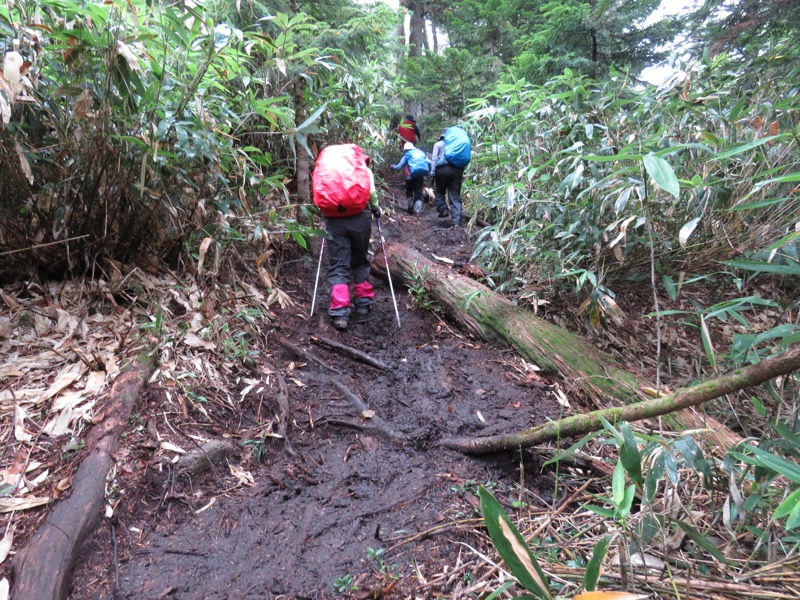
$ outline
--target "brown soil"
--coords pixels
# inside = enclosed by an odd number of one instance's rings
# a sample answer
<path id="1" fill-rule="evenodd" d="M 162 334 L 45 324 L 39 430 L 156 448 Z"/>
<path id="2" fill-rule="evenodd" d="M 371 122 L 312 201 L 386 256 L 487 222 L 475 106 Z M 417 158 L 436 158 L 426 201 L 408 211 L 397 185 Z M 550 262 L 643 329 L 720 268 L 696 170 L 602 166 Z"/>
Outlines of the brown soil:
<path id="1" fill-rule="evenodd" d="M 323 274 L 313 319 L 308 318 L 316 261 L 311 259 L 280 284 L 298 303 L 263 325 L 260 359 L 229 383 L 240 393 L 247 379 L 261 382 L 236 405 L 215 411 L 224 418 L 208 419 L 196 403 L 183 410 L 167 398 L 167 390 L 151 386 L 137 413 L 149 416 L 124 439 L 112 496 L 118 499 L 114 515 L 90 539 L 73 579 L 72 600 L 116 598 L 238 599 L 334 597 L 346 586 L 353 597 L 459 597 L 485 565 L 468 546 L 485 549 L 474 492 L 478 484 L 492 486 L 511 513 L 517 510 L 506 499 L 524 499 L 530 511 L 550 505 L 562 490 L 533 454 L 504 454 L 486 458 L 469 457 L 439 448 L 436 441 L 451 435 L 492 434 L 538 424 L 561 414 L 553 393 L 528 385 L 519 358 L 467 338 L 428 310 L 419 309 L 405 288 L 395 287 L 401 325 L 398 329 L 388 283 L 374 278 L 377 301 L 368 317 L 353 319 L 347 332 L 335 331 L 326 316 L 327 292 Z M 462 264 L 469 261 L 471 246 L 465 229 L 447 230 L 429 203 L 418 220 L 396 210 L 383 220 L 386 238 Z M 194 477 L 179 474 L 157 449 L 165 432 L 171 442 L 191 450 L 198 438 L 229 438 L 239 449 L 232 459 Z M 383 371 L 312 342 L 313 335 L 325 337 L 365 352 L 390 367 Z M 288 385 L 290 410 L 286 440 L 270 435 L 279 431 L 279 379 L 275 369 Z M 375 416 L 360 414 L 332 382 L 336 380 L 362 399 Z M 324 362 L 329 369 L 291 351 L 281 338 Z M 393 196 L 402 197 L 396 180 Z"/>

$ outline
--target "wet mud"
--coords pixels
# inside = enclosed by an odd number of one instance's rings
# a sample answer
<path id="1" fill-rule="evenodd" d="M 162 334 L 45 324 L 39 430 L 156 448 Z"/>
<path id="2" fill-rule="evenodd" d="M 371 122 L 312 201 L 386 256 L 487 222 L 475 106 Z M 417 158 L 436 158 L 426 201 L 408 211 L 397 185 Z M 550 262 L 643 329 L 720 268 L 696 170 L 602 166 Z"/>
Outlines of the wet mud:
<path id="1" fill-rule="evenodd" d="M 443 449 L 436 444 L 444 437 L 501 433 L 535 425 L 561 414 L 552 392 L 524 384 L 519 358 L 464 335 L 432 311 L 419 308 L 405 288 L 395 286 L 401 324 L 398 329 L 388 283 L 373 277 L 377 300 L 369 316 L 352 319 L 348 331 L 335 331 L 325 314 L 327 287 L 322 278 L 313 319 L 307 317 L 316 264 L 310 259 L 284 283 L 301 302 L 265 325 L 262 359 L 246 376 L 263 379 L 264 392 L 230 413 L 225 423 L 164 414 L 164 390 L 151 387 L 140 411 L 163 424 L 170 419 L 175 440 L 191 446 L 191 436 L 229 438 L 239 449 L 233 458 L 193 477 L 179 472 L 172 463 L 156 457 L 156 445 L 146 426 L 123 441 L 124 468 L 117 473 L 115 514 L 89 540 L 73 580 L 71 600 L 128 599 L 218 599 L 372 597 L 457 597 L 475 576 L 461 565 L 468 546 L 480 546 L 476 484 L 487 484 L 511 493 L 524 477 L 532 505 L 552 502 L 553 483 L 533 455 L 505 454 L 477 458 Z M 447 229 L 428 203 L 419 219 L 397 212 L 383 219 L 386 238 L 462 264 L 469 261 L 471 246 L 465 229 Z M 289 409 L 286 438 L 253 435 L 256 424 L 282 412 L 278 399 L 282 389 L 272 369 L 279 371 L 288 390 Z M 366 353 L 389 367 L 381 370 L 313 341 L 314 336 L 327 338 Z M 343 390 L 358 396 L 368 410 L 359 410 Z"/>

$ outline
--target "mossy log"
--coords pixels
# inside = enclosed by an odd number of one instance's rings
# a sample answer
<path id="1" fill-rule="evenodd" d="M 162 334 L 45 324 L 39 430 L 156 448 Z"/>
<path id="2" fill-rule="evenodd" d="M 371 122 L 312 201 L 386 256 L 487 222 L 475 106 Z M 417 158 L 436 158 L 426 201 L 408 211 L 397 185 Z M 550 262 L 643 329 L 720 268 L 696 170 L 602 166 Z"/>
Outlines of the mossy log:
<path id="1" fill-rule="evenodd" d="M 155 365 L 155 354 L 141 356 L 116 377 L 110 391 L 104 420 L 89 432 L 85 454 L 73 480 L 71 496 L 56 503 L 55 508 L 14 562 L 15 580 L 12 594 L 15 599 L 60 600 L 66 597 L 72 569 L 84 541 L 100 521 L 104 509 L 106 480 L 113 464 L 121 432 L 125 429 L 132 410 Z"/>
<path id="2" fill-rule="evenodd" d="M 598 405 L 625 405 L 648 399 L 640 390 L 653 384 L 622 368 L 615 361 L 575 334 L 537 317 L 485 286 L 446 267 L 433 262 L 411 248 L 395 244 L 385 244 L 392 276 L 416 285 L 422 280 L 427 293 L 445 310 L 446 316 L 470 334 L 499 346 L 513 348 L 526 360 L 537 365 L 545 372 L 559 372 L 567 386 L 572 386 L 595 400 Z M 723 448 L 729 448 L 741 440 L 740 436 L 710 417 L 690 408 L 666 415 L 662 419 L 663 426 L 675 430 L 706 429 L 709 440 Z M 375 258 L 372 268 L 385 275 L 384 260 Z"/>
<path id="3" fill-rule="evenodd" d="M 584 435 L 604 428 L 603 419 L 612 423 L 623 421 L 631 422 L 663 415 L 697 405 L 725 394 L 761 384 L 771 379 L 800 369 L 800 344 L 785 353 L 696 385 L 665 396 L 620 407 L 615 407 L 572 416 L 511 434 L 474 438 L 452 438 L 443 440 L 442 446 L 470 454 L 483 454 L 525 447 L 565 437 Z"/>

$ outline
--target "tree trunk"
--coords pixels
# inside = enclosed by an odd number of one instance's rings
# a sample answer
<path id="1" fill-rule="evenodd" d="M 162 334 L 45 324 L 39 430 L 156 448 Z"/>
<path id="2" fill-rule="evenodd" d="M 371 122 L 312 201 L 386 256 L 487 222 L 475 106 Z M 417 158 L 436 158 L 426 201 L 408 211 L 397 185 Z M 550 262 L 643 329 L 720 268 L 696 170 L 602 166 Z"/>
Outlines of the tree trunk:
<path id="1" fill-rule="evenodd" d="M 84 541 L 100 521 L 104 509 L 106 480 L 114 461 L 120 435 L 126 426 L 132 410 L 155 365 L 155 354 L 140 357 L 116 378 L 110 392 L 110 402 L 106 409 L 104 420 L 87 434 L 87 450 L 73 481 L 71 494 L 67 499 L 61 500 L 24 549 L 14 560 L 15 572 L 14 599 L 59 600 L 66 598 L 72 568 Z"/>
<path id="2" fill-rule="evenodd" d="M 429 295 L 442 306 L 449 318 L 470 334 L 500 346 L 513 348 L 526 360 L 537 365 L 546 372 L 559 372 L 566 386 L 585 394 L 597 403 L 630 404 L 648 398 L 639 390 L 653 385 L 625 370 L 580 337 L 538 318 L 481 284 L 433 262 L 408 247 L 387 244 L 387 251 L 392 275 L 411 282 L 423 278 Z M 708 428 L 707 436 L 720 447 L 729 448 L 742 440 L 739 436 L 713 419 L 699 413 L 693 409 L 686 409 L 663 417 L 663 425 L 675 430 Z M 372 268 L 382 272 L 384 260 L 376 259 Z"/>
<path id="3" fill-rule="evenodd" d="M 620 407 L 614 407 L 585 414 L 581 414 L 554 421 L 516 433 L 478 438 L 453 438 L 442 440 L 442 446 L 470 454 L 482 454 L 512 450 L 562 438 L 583 435 L 604 428 L 602 418 L 612 423 L 623 421 L 632 422 L 672 413 L 742 389 L 759 385 L 775 377 L 788 374 L 800 368 L 800 344 L 785 353 L 703 383 L 681 390 L 669 395 Z"/>
<path id="4" fill-rule="evenodd" d="M 310 158 L 307 151 L 301 145 L 297 145 L 296 175 L 297 195 L 299 204 L 309 204 L 311 200 L 310 171 Z M 303 78 L 299 76 L 295 76 L 294 81 L 294 101 L 295 127 L 300 125 L 306 120 L 305 85 Z"/>

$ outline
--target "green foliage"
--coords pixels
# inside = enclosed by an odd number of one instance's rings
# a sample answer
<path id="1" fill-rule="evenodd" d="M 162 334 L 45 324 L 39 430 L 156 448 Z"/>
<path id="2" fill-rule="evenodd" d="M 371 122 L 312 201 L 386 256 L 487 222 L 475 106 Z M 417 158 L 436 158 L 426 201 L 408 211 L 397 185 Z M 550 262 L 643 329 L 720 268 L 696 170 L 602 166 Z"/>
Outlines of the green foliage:
<path id="1" fill-rule="evenodd" d="M 421 269 L 413 268 L 409 275 L 407 284 L 408 292 L 411 297 L 412 301 L 416 307 L 425 310 L 437 311 L 441 308 L 430 295 L 429 286 L 432 275 L 426 265 Z"/>
<path id="2" fill-rule="evenodd" d="M 792 87 L 800 50 L 786 42 L 747 62 L 734 62 L 724 55 L 687 66 L 687 75 L 658 88 L 634 89 L 627 78 L 613 74 L 603 82 L 586 79 L 569 70 L 538 87 L 520 81 L 500 84 L 486 97 L 471 100 L 469 126 L 475 149 L 466 191 L 477 217 L 492 224 L 480 232 L 473 253 L 496 288 L 524 299 L 538 282 L 549 281 L 557 294 L 559 279 L 572 282 L 587 302 L 584 310 L 592 326 L 614 314 L 614 289 L 632 280 L 649 279 L 651 256 L 667 293 L 676 299 L 688 278 L 687 264 L 719 265 L 700 272 L 710 284 L 744 289 L 757 273 L 783 274 L 786 289 L 797 289 L 800 247 L 795 229 L 794 190 L 800 177 L 800 157 L 797 144 L 800 102 Z M 705 316 L 695 323 L 711 365 L 730 353 L 718 348 Z M 725 314 L 748 326 L 730 311 Z M 740 254 L 731 261 L 731 247 Z"/>
<path id="3" fill-rule="evenodd" d="M 503 508 L 486 488 L 480 486 L 479 493 L 481 510 L 488 533 L 494 545 L 511 573 L 523 587 L 537 598 L 547 600 L 551 598 L 550 589 L 545 576 L 535 557 L 517 529 L 511 522 Z"/>
<path id="4" fill-rule="evenodd" d="M 308 211 L 292 203 L 292 179 L 298 149 L 311 153 L 315 138 L 347 136 L 379 148 L 379 105 L 388 86 L 376 85 L 371 65 L 357 62 L 364 54 L 353 55 L 347 65 L 318 44 L 328 36 L 356 41 L 388 35 L 390 19 L 385 10 L 341 10 L 335 31 L 303 13 L 265 12 L 250 22 L 230 6 L 210 5 L 206 7 L 114 1 L 100 4 L 86 0 L 46 0 L 33 10 L 28 2 L 0 6 L 0 35 L 8 44 L 16 37 L 22 58 L 30 63 L 23 89 L 25 102 L 0 90 L 0 104 L 13 106 L 6 128 L 0 127 L 0 144 L 21 150 L 0 155 L 8 175 L 0 178 L 0 231 L 13 248 L 27 246 L 29 238 L 46 243 L 78 238 L 67 246 L 59 243 L 39 258 L 56 274 L 89 267 L 85 261 L 110 258 L 125 263 L 147 257 L 174 260 L 195 252 L 200 241 L 210 236 L 230 258 L 247 259 L 248 246 L 260 253 L 287 238 L 301 243 L 306 234 L 297 222 L 308 221 Z M 296 96 L 286 93 L 297 77 L 306 82 L 303 101 L 318 111 L 305 124 L 295 123 Z M 22 208 L 10 198 L 26 198 Z"/>

